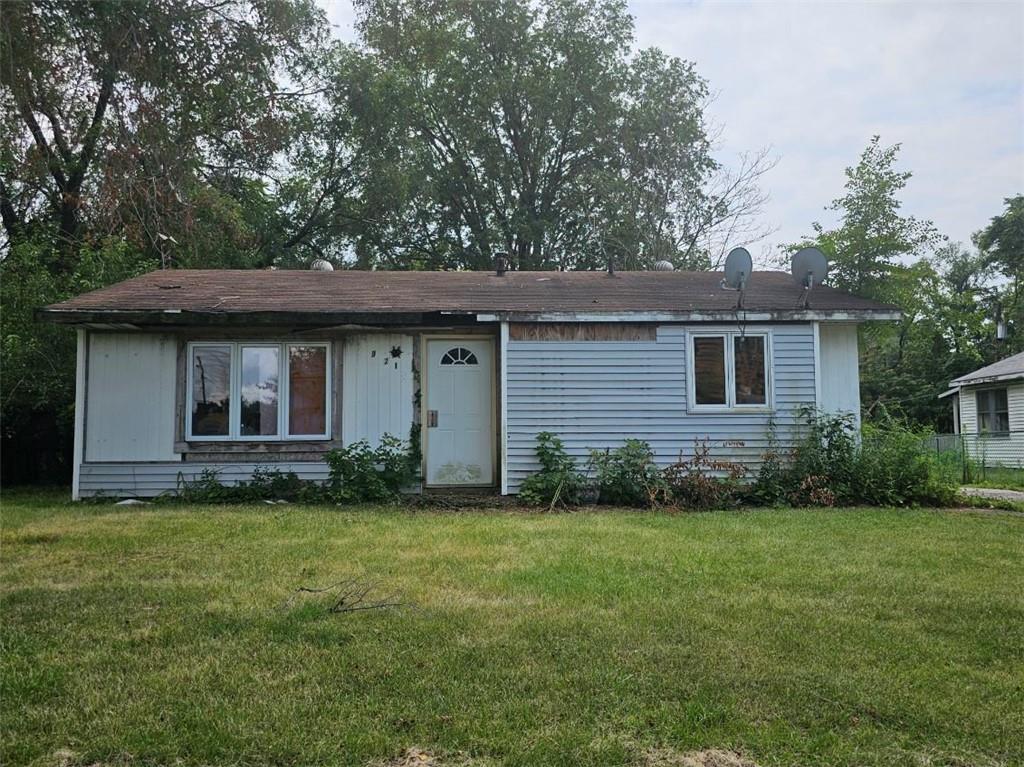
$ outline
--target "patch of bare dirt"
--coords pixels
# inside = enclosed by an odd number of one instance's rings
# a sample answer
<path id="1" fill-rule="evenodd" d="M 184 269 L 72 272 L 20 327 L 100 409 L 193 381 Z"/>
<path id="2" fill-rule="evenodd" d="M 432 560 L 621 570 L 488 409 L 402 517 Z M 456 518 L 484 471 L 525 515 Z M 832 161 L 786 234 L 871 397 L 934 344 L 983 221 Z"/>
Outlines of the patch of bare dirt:
<path id="1" fill-rule="evenodd" d="M 712 749 L 682 753 L 671 749 L 661 748 L 647 751 L 641 763 L 642 767 L 759 767 L 756 763 L 744 757 L 737 752 L 719 749 Z"/>
<path id="2" fill-rule="evenodd" d="M 433 754 L 416 747 L 410 747 L 399 755 L 389 760 L 372 762 L 367 767 L 486 767 L 489 762 L 472 759 L 463 753 L 447 754 Z"/>

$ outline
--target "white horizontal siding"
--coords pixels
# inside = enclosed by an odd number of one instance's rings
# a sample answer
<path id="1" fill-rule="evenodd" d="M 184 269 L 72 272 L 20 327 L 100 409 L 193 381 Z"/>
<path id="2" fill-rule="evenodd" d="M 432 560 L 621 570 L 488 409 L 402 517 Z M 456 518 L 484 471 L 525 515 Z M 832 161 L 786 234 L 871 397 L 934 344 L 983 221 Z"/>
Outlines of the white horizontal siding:
<path id="1" fill-rule="evenodd" d="M 255 469 L 276 470 L 283 473 L 294 472 L 302 480 L 325 481 L 329 473 L 327 464 L 323 461 L 269 462 L 263 463 L 166 462 L 104 463 L 82 464 L 80 471 L 80 490 L 82 497 L 102 496 L 119 497 L 153 497 L 164 494 L 175 494 L 188 482 L 198 480 L 205 469 L 216 472 L 218 481 L 225 485 L 234 485 L 241 481 L 250 481 Z"/>
<path id="2" fill-rule="evenodd" d="M 616 448 L 632 437 L 647 441 L 655 451 L 659 465 L 668 465 L 683 456 L 691 457 L 696 440 L 707 440 L 715 456 L 744 462 L 754 470 L 769 445 L 769 422 L 774 419 L 780 445 L 791 445 L 797 409 L 815 404 L 813 329 L 810 324 L 750 325 L 750 330 L 772 330 L 775 413 L 686 413 L 686 328 L 682 326 L 659 326 L 656 341 L 620 342 L 565 342 L 509 341 L 507 365 L 507 451 L 509 491 L 515 493 L 524 478 L 539 468 L 535 458 L 536 434 L 550 430 L 562 439 L 569 453 L 582 464 L 592 449 Z"/>
<path id="3" fill-rule="evenodd" d="M 968 454 L 973 460 L 988 466 L 1003 466 L 1017 468 L 1024 468 L 1024 384 L 1007 385 L 1007 394 L 1010 434 L 1000 436 L 980 435 L 978 429 L 976 394 L 979 388 L 963 390 L 959 398 L 961 406 L 961 431 Z"/>

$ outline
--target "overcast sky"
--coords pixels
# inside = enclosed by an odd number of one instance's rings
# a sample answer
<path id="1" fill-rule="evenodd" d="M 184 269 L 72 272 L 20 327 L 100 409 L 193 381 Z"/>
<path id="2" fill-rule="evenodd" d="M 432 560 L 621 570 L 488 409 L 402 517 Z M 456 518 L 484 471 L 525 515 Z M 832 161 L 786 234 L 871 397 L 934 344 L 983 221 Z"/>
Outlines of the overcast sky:
<path id="1" fill-rule="evenodd" d="M 717 157 L 727 164 L 739 152 L 771 145 L 781 162 L 763 181 L 771 198 L 763 222 L 779 230 L 751 252 L 799 239 L 815 220 L 832 221 L 822 206 L 842 193 L 844 167 L 854 164 L 872 135 L 878 133 L 885 144 L 902 143 L 901 166 L 914 174 L 903 197 L 907 213 L 933 220 L 941 232 L 964 243 L 1002 209 L 1002 198 L 1024 192 L 1024 2 L 780 3 L 681 2 L 638 0 L 630 3 L 639 47 L 656 46 L 673 55 L 694 61 L 717 95 L 706 116 L 723 130 Z M 339 37 L 354 40 L 350 0 L 321 0 Z"/>

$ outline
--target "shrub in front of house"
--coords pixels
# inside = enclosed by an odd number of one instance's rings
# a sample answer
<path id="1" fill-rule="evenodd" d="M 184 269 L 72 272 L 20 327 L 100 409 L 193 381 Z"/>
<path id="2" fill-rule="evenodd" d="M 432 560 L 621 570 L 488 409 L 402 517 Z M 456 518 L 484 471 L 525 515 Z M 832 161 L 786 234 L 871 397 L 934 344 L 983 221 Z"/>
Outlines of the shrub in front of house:
<path id="1" fill-rule="evenodd" d="M 878 423 L 866 424 L 858 435 L 852 417 L 808 411 L 804 413 L 805 427 L 802 437 L 789 454 L 782 454 L 773 448 L 765 457 L 749 496 L 753 501 L 765 505 L 785 504 L 827 506 L 860 504 L 884 506 L 929 505 L 945 505 L 954 501 L 958 486 L 957 474 L 926 445 L 927 431 L 913 428 L 889 416 Z"/>
<path id="2" fill-rule="evenodd" d="M 324 494 L 322 486 L 317 483 L 302 480 L 293 472 L 286 472 L 257 465 L 250 480 L 242 480 L 232 484 L 222 483 L 216 470 L 204 469 L 196 479 L 182 483 L 175 498 L 192 503 L 241 503 L 274 500 L 313 502 L 323 500 Z"/>
<path id="3" fill-rule="evenodd" d="M 343 447 L 330 451 L 324 456 L 331 472 L 326 487 L 326 494 L 330 500 L 340 503 L 385 502 L 397 499 L 402 490 L 414 483 L 418 476 L 418 467 L 414 454 L 403 440 L 385 433 L 376 449 L 363 439 Z"/>
<path id="4" fill-rule="evenodd" d="M 176 498 L 193 503 L 240 503 L 265 501 L 292 501 L 312 503 L 332 502 L 341 503 L 386 502 L 396 500 L 402 491 L 414 483 L 418 476 L 418 458 L 403 440 L 385 434 L 377 448 L 373 448 L 364 440 L 325 453 L 325 460 L 329 468 L 329 479 L 325 482 L 300 479 L 295 473 L 257 466 L 250 479 L 228 484 L 223 483 L 217 471 L 205 468 L 196 479 L 181 483 Z"/>
<path id="5" fill-rule="evenodd" d="M 745 466 L 741 463 L 717 459 L 712 456 L 710 444 L 706 441 L 695 441 L 693 458 L 686 460 L 681 459 L 662 471 L 673 505 L 681 508 L 699 510 L 728 508 L 738 506 L 744 495 L 745 489 L 743 480 L 747 473 Z"/>
<path id="6" fill-rule="evenodd" d="M 671 497 L 668 485 L 660 469 L 654 461 L 654 454 L 649 444 L 643 440 L 628 439 L 622 446 L 614 449 L 591 450 L 590 465 L 594 474 L 594 484 L 598 490 L 598 503 L 635 507 L 649 507 L 668 503 Z"/>
<path id="7" fill-rule="evenodd" d="M 686 509 L 716 509 L 747 505 L 841 506 L 858 504 L 879 506 L 948 505 L 954 501 L 958 488 L 958 472 L 926 446 L 927 431 L 913 428 L 892 418 L 864 426 L 858 435 L 853 417 L 806 411 L 803 415 L 805 423 L 800 439 L 791 450 L 781 451 L 773 437 L 755 479 L 751 482 L 742 463 L 715 459 L 707 442 L 696 442 L 693 457 L 659 469 L 649 443 L 630 439 L 617 449 L 592 450 L 586 472 L 580 472 L 557 436 L 547 431 L 538 435 L 537 455 L 542 469 L 524 482 L 519 498 L 529 505 L 570 506 L 579 502 L 592 487 L 600 504 L 645 508 L 661 506 Z"/>
<path id="8" fill-rule="evenodd" d="M 579 504 L 582 500 L 585 487 L 585 477 L 577 468 L 574 460 L 566 451 L 562 440 L 552 433 L 544 431 L 536 436 L 537 445 L 535 451 L 541 469 L 527 478 L 522 484 L 519 491 L 519 499 L 528 505 L 554 507 L 558 506 L 565 507 Z"/>

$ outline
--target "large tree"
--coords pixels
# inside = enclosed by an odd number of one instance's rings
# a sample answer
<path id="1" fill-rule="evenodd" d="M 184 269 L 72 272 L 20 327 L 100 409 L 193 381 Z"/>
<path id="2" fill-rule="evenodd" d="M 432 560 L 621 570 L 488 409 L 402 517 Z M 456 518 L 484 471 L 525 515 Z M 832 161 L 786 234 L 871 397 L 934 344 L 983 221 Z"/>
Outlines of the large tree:
<path id="1" fill-rule="evenodd" d="M 900 195 L 913 174 L 896 167 L 900 144 L 884 147 L 876 134 L 870 141 L 856 165 L 846 168 L 845 193 L 832 202 L 828 209 L 838 215 L 839 225 L 830 229 L 817 222 L 813 224 L 814 234 L 809 240 L 823 249 L 830 258 L 830 284 L 860 295 L 885 300 L 899 288 L 889 279 L 895 267 L 923 255 L 942 241 L 931 221 L 922 221 L 902 213 Z"/>
<path id="2" fill-rule="evenodd" d="M 982 262 L 991 269 L 997 270 L 1004 279 L 998 290 L 991 293 L 990 300 L 994 315 L 997 311 L 1001 318 L 1007 322 L 1010 330 L 1007 351 L 1024 351 L 1024 301 L 1020 292 L 1024 286 L 1024 194 L 1005 199 L 1005 210 L 991 219 L 988 225 L 974 235 L 973 239 L 981 254 Z"/>
<path id="3" fill-rule="evenodd" d="M 0 212 L 8 244 L 46 229 L 57 243 L 51 268 L 66 274 L 74 270 L 78 249 L 86 238 L 112 234 L 170 261 L 194 262 L 212 242 L 236 239 L 244 250 L 254 232 L 245 219 L 261 189 L 244 186 L 246 181 L 262 183 L 289 137 L 288 125 L 304 107 L 308 51 L 325 42 L 325 24 L 310 0 L 96 0 L 74 3 L 57 0 L 6 3 L 0 19 Z"/>
<path id="4" fill-rule="evenodd" d="M 633 51 L 633 24 L 623 1 L 546 0 L 542 2 L 449 0 L 413 3 L 396 0 L 356 0 L 360 32 L 370 53 L 387 73 L 402 124 L 400 159 L 388 158 L 397 185 L 395 214 L 378 232 L 378 258 L 387 265 L 487 268 L 498 250 L 508 252 L 517 268 L 596 268 L 612 257 L 623 267 L 642 267 L 663 258 L 689 265 L 708 263 L 698 232 L 735 212 L 736 190 L 711 198 L 706 187 L 716 169 L 702 115 L 708 89 L 691 64 L 654 50 Z"/>

